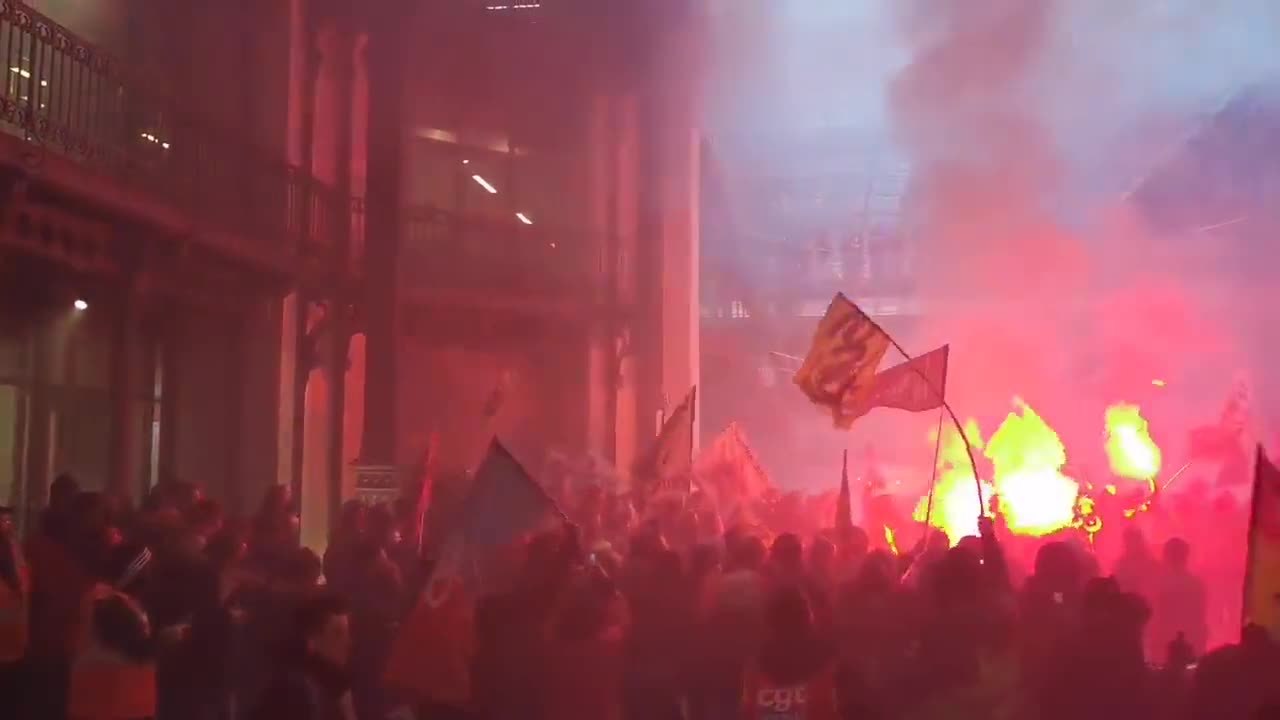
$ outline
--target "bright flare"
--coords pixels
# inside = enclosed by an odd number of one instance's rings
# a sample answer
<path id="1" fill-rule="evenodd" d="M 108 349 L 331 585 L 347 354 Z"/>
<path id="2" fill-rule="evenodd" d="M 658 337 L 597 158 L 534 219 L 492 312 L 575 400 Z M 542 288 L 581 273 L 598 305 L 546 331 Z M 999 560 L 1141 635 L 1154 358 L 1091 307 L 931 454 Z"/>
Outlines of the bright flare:
<path id="1" fill-rule="evenodd" d="M 1119 477 L 1137 480 L 1151 480 L 1157 476 L 1161 468 L 1162 452 L 1149 435 L 1148 422 L 1142 417 L 1139 406 L 1119 404 L 1108 408 L 1105 415 L 1106 433 L 1106 449 L 1112 473 Z"/>
<path id="2" fill-rule="evenodd" d="M 984 455 L 993 462 L 994 486 L 999 499 L 999 509 L 1011 531 L 1021 535 L 1043 536 L 1071 526 L 1075 519 L 1079 485 L 1075 480 L 1062 474 L 1061 469 L 1066 463 L 1065 449 L 1057 433 L 1021 399 L 1015 398 L 1016 413 L 1010 413 L 989 441 Z"/>
<path id="3" fill-rule="evenodd" d="M 948 429 L 944 434 L 939 456 L 936 483 L 934 489 L 932 511 L 929 516 L 929 525 L 943 531 L 953 546 L 964 536 L 978 535 L 978 517 L 986 511 L 978 502 L 975 480 L 963 439 L 954 429 Z M 965 432 L 977 451 L 982 449 L 981 432 L 975 421 L 971 420 L 965 424 Z M 913 515 L 915 521 L 924 522 L 928 508 L 929 499 L 927 493 L 918 503 Z M 993 490 L 985 481 L 982 485 L 985 499 L 991 497 Z"/>

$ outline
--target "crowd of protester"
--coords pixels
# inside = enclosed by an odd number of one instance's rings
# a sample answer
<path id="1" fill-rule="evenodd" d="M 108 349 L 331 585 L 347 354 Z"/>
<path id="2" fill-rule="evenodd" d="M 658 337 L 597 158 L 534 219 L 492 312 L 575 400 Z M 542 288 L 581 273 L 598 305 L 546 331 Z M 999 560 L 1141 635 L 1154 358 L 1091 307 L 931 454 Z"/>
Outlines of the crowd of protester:
<path id="1" fill-rule="evenodd" d="M 984 518 L 979 535 L 952 546 L 934 533 L 899 554 L 874 547 L 865 531 L 847 524 L 802 535 L 735 523 L 726 529 L 715 510 L 693 505 L 638 509 L 628 500 L 597 494 L 562 500 L 572 522 L 526 540 L 519 564 L 475 606 L 467 699 L 443 704 L 387 684 L 387 660 L 431 573 L 432 547 L 419 548 L 413 506 L 344 505 L 323 558 L 300 545 L 295 505 L 285 488 L 272 488 L 251 518 L 233 519 L 191 484 L 164 482 L 135 510 L 63 477 L 52 484 L 48 506 L 26 538 L 18 538 L 10 517 L 0 512 L 0 716 L 28 720 L 379 720 L 394 717 L 500 720 L 883 720 L 894 719 L 1249 720 L 1280 716 L 1280 649 L 1269 628 L 1249 627 L 1231 644 L 1207 648 L 1206 585 L 1194 572 L 1194 549 L 1176 537 L 1151 550 L 1139 532 L 1124 533 L 1124 550 L 1107 575 L 1084 543 L 1053 539 L 1039 545 L 1030 567 L 1018 571 L 994 522 Z"/>

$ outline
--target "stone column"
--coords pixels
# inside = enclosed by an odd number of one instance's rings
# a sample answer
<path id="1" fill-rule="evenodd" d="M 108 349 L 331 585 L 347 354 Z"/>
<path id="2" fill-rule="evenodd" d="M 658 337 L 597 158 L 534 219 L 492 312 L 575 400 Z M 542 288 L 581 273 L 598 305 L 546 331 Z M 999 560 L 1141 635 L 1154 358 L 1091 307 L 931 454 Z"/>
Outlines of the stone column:
<path id="1" fill-rule="evenodd" d="M 110 451 L 111 465 L 108 475 L 109 490 L 120 497 L 136 499 L 141 489 L 139 479 L 141 415 L 138 411 L 142 391 L 138 382 L 141 371 L 139 320 L 140 299 L 137 284 L 131 276 L 124 281 L 114 313 L 111 346 L 111 440 Z"/>
<path id="2" fill-rule="evenodd" d="M 403 151 L 404 95 L 406 82 L 405 31 L 411 24 L 411 4 L 401 0 L 388 0 L 369 9 L 369 39 L 366 53 L 368 78 L 368 143 L 365 257 L 364 325 L 366 332 L 366 379 L 361 464 L 368 466 L 394 466 L 398 464 L 398 410 L 396 400 L 398 381 L 398 262 L 401 228 L 401 156 Z"/>
<path id="3" fill-rule="evenodd" d="M 613 127 L 613 99 L 605 92 L 600 92 L 589 100 L 585 177 L 586 228 L 601 259 L 601 277 L 597 278 L 602 296 L 602 314 L 591 323 L 588 336 L 587 421 L 587 448 L 602 457 L 615 460 L 616 430 L 616 402 L 617 350 L 614 343 L 617 332 L 619 303 L 616 272 L 617 248 L 611 226 L 616 203 L 615 170 L 615 149 Z"/>
<path id="4" fill-rule="evenodd" d="M 648 88 L 651 171 L 649 176 L 651 224 L 660 255 L 655 277 L 645 279 L 661 286 L 659 333 L 661 345 L 660 374 L 661 401 L 668 411 L 699 381 L 699 261 L 701 118 L 700 46 L 703 18 L 693 2 L 664 3 L 664 12 L 656 18 L 648 51 L 651 62 Z M 695 439 L 699 436 L 695 421 Z"/>
<path id="5" fill-rule="evenodd" d="M 43 309 L 32 313 L 34 319 L 32 337 L 32 391 L 28 412 L 29 421 L 26 429 L 24 473 L 23 481 L 24 527 L 30 529 L 38 527 L 39 517 L 49 498 L 49 486 L 51 482 L 51 460 L 53 439 L 52 420 L 51 384 L 54 380 L 53 366 L 55 362 L 55 335 L 51 314 Z"/>

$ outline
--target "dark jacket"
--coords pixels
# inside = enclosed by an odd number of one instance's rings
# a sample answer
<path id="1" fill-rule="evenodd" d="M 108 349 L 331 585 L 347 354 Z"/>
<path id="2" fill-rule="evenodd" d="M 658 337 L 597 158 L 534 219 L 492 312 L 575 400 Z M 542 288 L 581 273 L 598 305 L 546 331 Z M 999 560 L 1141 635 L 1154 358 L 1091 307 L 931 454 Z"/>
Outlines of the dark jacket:
<path id="1" fill-rule="evenodd" d="M 354 720 L 347 677 L 326 664 L 315 660 L 304 660 L 291 665 L 274 678 L 259 704 L 250 715 L 250 720 Z"/>

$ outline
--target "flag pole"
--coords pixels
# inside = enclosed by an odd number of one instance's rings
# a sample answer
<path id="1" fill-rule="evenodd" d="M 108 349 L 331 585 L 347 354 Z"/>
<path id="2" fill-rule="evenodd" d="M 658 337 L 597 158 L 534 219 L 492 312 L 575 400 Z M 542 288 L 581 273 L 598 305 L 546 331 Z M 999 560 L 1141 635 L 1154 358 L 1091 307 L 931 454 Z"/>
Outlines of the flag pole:
<path id="1" fill-rule="evenodd" d="M 1254 576 L 1254 555 L 1256 551 L 1254 539 L 1256 524 L 1259 520 L 1261 487 L 1261 474 L 1264 462 L 1269 462 L 1263 446 L 1260 442 L 1257 446 L 1251 497 L 1249 519 L 1247 527 L 1245 572 L 1243 576 L 1241 598 L 1241 612 L 1240 619 L 1242 638 L 1244 630 L 1247 626 L 1249 609 Z"/>
<path id="2" fill-rule="evenodd" d="M 689 447 L 690 454 L 689 459 L 689 470 L 687 477 L 686 498 L 691 494 L 694 486 L 693 475 L 693 467 L 696 437 L 697 405 L 697 386 L 695 383 L 690 390 L 689 399 L 690 406 L 689 410 L 690 414 L 689 430 L 690 434 Z"/>
<path id="3" fill-rule="evenodd" d="M 912 369 L 939 399 L 943 408 L 952 421 L 958 433 L 965 445 L 966 452 L 973 472 L 976 490 L 981 514 L 986 515 L 985 500 L 978 469 L 971 444 L 963 427 L 955 413 L 945 398 L 945 381 L 946 375 L 944 371 L 944 388 L 936 388 L 925 372 L 916 366 L 909 365 Z M 859 308 L 859 312 L 882 333 L 892 346 L 904 357 L 908 364 L 914 359 L 882 326 Z M 839 296 L 856 308 L 858 307 L 840 292 Z"/>
<path id="4" fill-rule="evenodd" d="M 937 423 L 935 443 L 935 452 L 933 458 L 931 474 L 931 479 L 927 498 L 926 513 L 924 520 L 924 531 L 926 539 L 931 520 L 938 470 L 938 463 L 940 455 L 940 448 L 942 440 L 942 433 L 945 414 L 943 409 L 939 407 L 939 414 Z"/>

